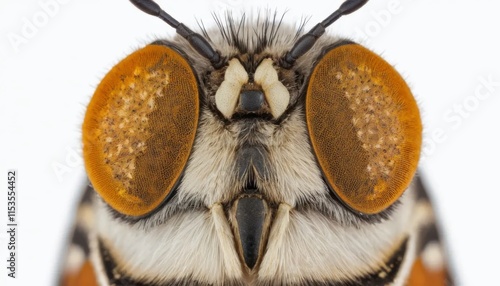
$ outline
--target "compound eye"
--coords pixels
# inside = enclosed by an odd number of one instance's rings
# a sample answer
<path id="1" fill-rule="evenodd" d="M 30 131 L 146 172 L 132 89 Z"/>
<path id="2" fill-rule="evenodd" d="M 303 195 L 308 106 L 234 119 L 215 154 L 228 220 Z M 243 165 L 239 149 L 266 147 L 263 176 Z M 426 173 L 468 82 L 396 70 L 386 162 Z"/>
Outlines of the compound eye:
<path id="1" fill-rule="evenodd" d="M 135 217 L 147 215 L 165 201 L 178 182 L 187 162 L 194 142 L 199 114 L 199 92 L 196 78 L 188 62 L 178 53 L 169 47 L 158 45 L 148 45 L 130 55 L 113 67 L 101 82 L 95 92 L 87 109 L 83 126 L 83 153 L 87 173 L 94 188 L 107 204 L 120 213 Z"/>
<path id="2" fill-rule="evenodd" d="M 418 108 L 409 88 L 405 82 L 392 66 L 374 53 L 359 45 L 349 43 L 332 48 L 318 61 L 310 78 L 306 96 L 306 119 L 310 138 L 314 152 L 325 179 L 330 188 L 343 203 L 355 211 L 365 214 L 376 214 L 390 206 L 402 195 L 415 174 L 419 158 L 422 139 L 422 127 Z"/>

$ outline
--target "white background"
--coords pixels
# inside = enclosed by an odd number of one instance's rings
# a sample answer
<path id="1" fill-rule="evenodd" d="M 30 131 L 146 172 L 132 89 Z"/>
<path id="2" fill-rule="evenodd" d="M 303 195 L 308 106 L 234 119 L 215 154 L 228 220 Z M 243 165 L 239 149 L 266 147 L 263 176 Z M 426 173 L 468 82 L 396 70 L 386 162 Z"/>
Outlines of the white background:
<path id="1" fill-rule="evenodd" d="M 111 67 L 130 52 L 157 37 L 169 37 L 175 32 L 161 21 L 142 13 L 125 0 L 90 1 L 66 0 L 39 0 L 9 1 L 1 0 L 0 5 L 0 263 L 0 285 L 54 285 L 58 266 L 80 192 L 84 184 L 84 171 L 78 153 L 80 149 L 80 128 L 86 105 L 100 79 Z M 399 70 L 408 81 L 419 101 L 426 132 L 425 157 L 420 166 L 431 190 L 448 244 L 459 285 L 498 285 L 498 258 L 500 254 L 499 214 L 500 188 L 498 183 L 500 154 L 500 98 L 500 41 L 498 29 L 500 25 L 499 1 L 390 0 L 386 1 L 377 0 L 369 3 L 358 12 L 342 19 L 328 29 L 328 33 L 346 36 L 361 42 L 383 56 Z M 277 8 L 281 12 L 289 9 L 284 21 L 292 24 L 298 21 L 300 15 L 311 16 L 308 29 L 337 8 L 341 1 L 260 1 L 224 0 L 174 1 L 160 0 L 162 7 L 181 21 L 196 29 L 196 19 L 203 19 L 206 26 L 214 25 L 210 13 L 225 10 L 236 12 Z M 18 169 L 18 249 L 18 276 L 16 280 L 6 277 L 6 173 L 8 168 Z M 498 84 L 487 89 L 482 82 L 489 79 Z M 51 10 L 44 9 L 42 3 L 57 3 Z"/>

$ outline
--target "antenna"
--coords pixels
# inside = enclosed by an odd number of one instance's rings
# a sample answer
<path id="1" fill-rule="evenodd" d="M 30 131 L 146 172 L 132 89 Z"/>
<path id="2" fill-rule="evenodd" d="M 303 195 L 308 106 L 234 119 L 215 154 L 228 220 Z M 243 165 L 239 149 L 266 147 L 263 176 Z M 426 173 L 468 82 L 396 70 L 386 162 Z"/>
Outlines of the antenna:
<path id="1" fill-rule="evenodd" d="M 158 4 L 151 0 L 130 0 L 135 6 L 144 12 L 151 15 L 158 17 L 172 27 L 175 28 L 177 33 L 187 40 L 194 49 L 201 55 L 206 58 L 210 60 L 211 64 L 216 68 L 222 67 L 225 63 L 224 59 L 220 57 L 220 54 L 213 49 L 213 48 L 204 37 L 199 34 L 194 32 L 186 26 L 178 21 L 163 10 L 162 10 Z"/>
<path id="2" fill-rule="evenodd" d="M 341 16 L 349 14 L 357 10 L 367 3 L 369 0 L 347 0 L 334 12 L 328 17 L 320 23 L 315 26 L 306 34 L 299 38 L 292 48 L 285 55 L 282 59 L 280 63 L 281 66 L 288 69 L 292 67 L 296 60 L 310 50 L 320 36 L 324 35 L 325 29 L 341 17 Z"/>

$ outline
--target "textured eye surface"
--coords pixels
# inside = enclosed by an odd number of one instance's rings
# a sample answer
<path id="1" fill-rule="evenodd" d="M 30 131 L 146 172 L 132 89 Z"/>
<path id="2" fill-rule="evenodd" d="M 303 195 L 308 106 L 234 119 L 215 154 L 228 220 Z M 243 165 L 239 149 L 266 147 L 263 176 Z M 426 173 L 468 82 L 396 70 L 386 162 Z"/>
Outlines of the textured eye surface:
<path id="1" fill-rule="evenodd" d="M 415 173 L 420 153 L 422 127 L 418 108 L 409 88 L 405 82 L 395 69 L 381 58 L 360 45 L 348 43 L 331 49 L 319 60 L 310 78 L 306 99 L 306 118 L 310 139 L 317 159 L 326 181 L 338 197 L 348 206 L 354 210 L 366 214 L 375 214 L 387 208 L 397 200 L 408 186 Z"/>
<path id="2" fill-rule="evenodd" d="M 166 46 L 150 45 L 135 52 L 120 62 L 107 74 L 98 87 L 88 107 L 83 126 L 83 151 L 87 173 L 95 189 L 110 206 L 120 213 L 131 216 L 142 216 L 148 214 L 162 203 L 174 189 L 185 167 L 193 145 L 199 116 L 199 93 L 196 79 L 188 62 L 174 50 Z"/>

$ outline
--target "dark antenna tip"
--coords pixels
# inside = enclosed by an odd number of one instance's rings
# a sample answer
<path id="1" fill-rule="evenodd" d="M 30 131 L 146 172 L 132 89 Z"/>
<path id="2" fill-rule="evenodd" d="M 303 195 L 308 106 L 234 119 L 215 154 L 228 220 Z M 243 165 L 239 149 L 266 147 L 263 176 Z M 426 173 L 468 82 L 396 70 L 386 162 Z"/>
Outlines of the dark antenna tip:
<path id="1" fill-rule="evenodd" d="M 334 22 L 339 18 L 344 15 L 347 15 L 352 13 L 360 8 L 365 5 L 368 1 L 369 0 L 347 0 L 339 7 L 337 11 L 336 11 L 331 15 L 325 19 L 322 23 L 325 27 L 325 28 L 332 24 Z"/>
<path id="2" fill-rule="evenodd" d="M 149 0 L 130 0 L 135 6 L 144 12 L 151 15 L 155 16 L 159 16 L 162 10 L 158 4 L 153 1 Z"/>
<path id="3" fill-rule="evenodd" d="M 339 10 L 342 10 L 344 15 L 345 15 L 349 14 L 357 10 L 363 6 L 369 1 L 367 0 L 346 0 L 339 8 Z"/>
<path id="4" fill-rule="evenodd" d="M 325 29 L 341 17 L 345 15 L 349 14 L 357 10 L 366 4 L 370 0 L 347 0 L 334 12 L 324 20 L 320 23 L 315 26 L 306 34 L 299 38 L 292 48 L 285 55 L 280 62 L 281 67 L 288 69 L 292 67 L 296 60 L 310 50 L 320 36 L 324 35 Z"/>
<path id="5" fill-rule="evenodd" d="M 131 0 L 129 1 L 142 11 L 148 14 L 158 17 L 172 27 L 176 29 L 177 34 L 185 38 L 198 53 L 209 60 L 215 68 L 219 68 L 224 66 L 225 62 L 223 58 L 220 57 L 219 53 L 215 51 L 205 38 L 199 34 L 194 32 L 171 16 L 163 10 L 161 8 L 158 4 L 151 0 Z"/>

